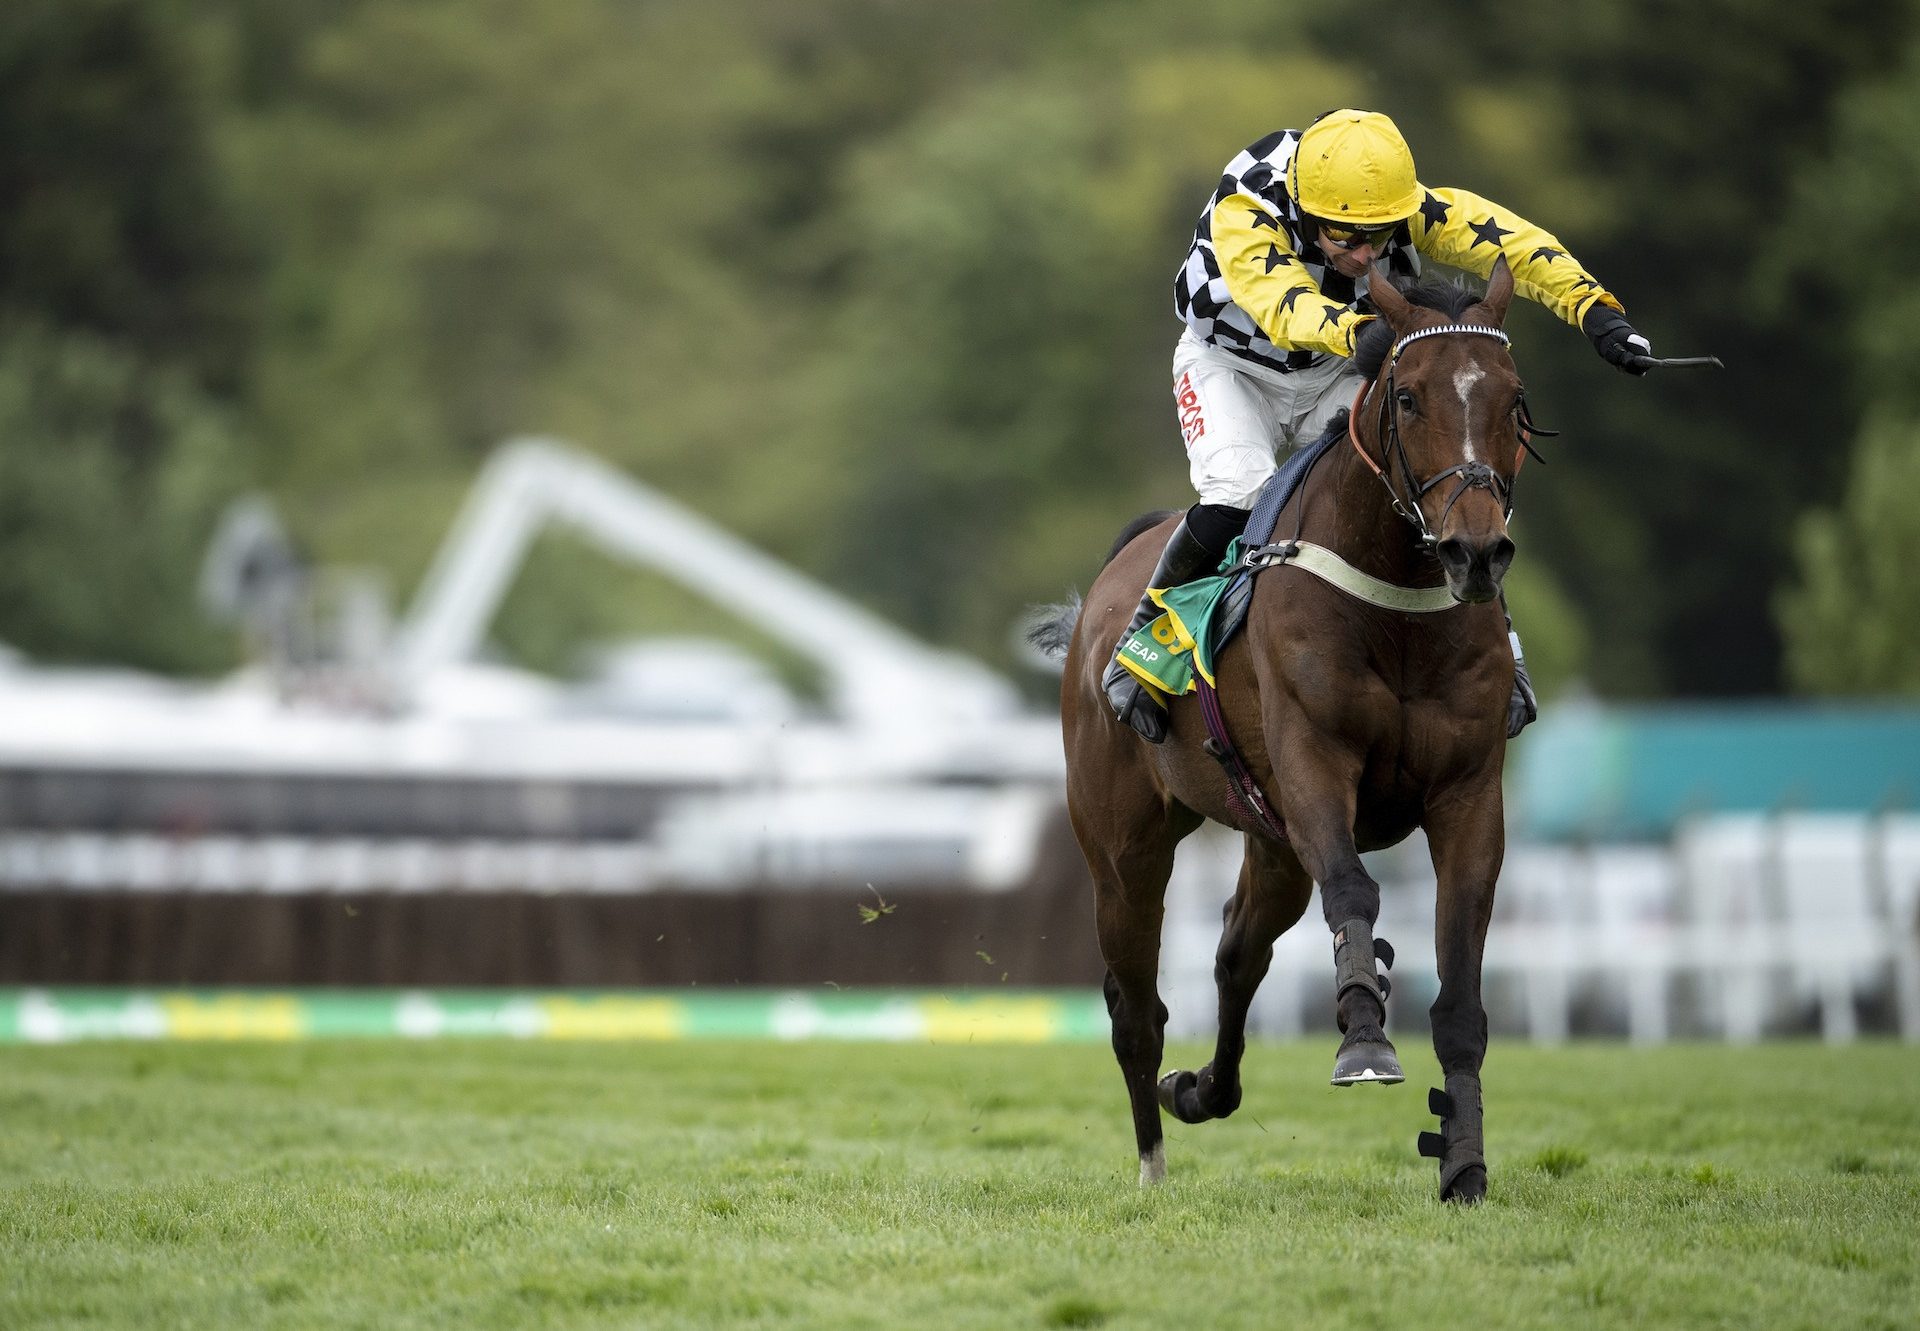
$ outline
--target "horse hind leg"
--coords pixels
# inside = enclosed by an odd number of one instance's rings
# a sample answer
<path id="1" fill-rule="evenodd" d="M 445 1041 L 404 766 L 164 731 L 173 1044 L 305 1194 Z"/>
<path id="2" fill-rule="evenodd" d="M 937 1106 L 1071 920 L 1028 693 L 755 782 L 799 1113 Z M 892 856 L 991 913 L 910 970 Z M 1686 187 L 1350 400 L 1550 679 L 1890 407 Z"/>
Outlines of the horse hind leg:
<path id="1" fill-rule="evenodd" d="M 1143 1079 L 1150 1082 L 1162 1054 L 1168 1010 L 1156 991 L 1129 1001 L 1118 975 L 1111 968 L 1105 976 L 1103 991 L 1112 1026 L 1112 1046 L 1128 1090 L 1138 1152 L 1140 1185 L 1160 1184 L 1165 1178 L 1164 1138 L 1156 1112 L 1149 1128 L 1144 1121 L 1139 1088 Z"/>
<path id="2" fill-rule="evenodd" d="M 1165 887 L 1171 874 L 1175 844 L 1185 830 L 1169 824 L 1162 833 L 1130 839 L 1124 854 L 1102 854 L 1083 834 L 1082 841 L 1095 882 L 1097 935 L 1108 970 L 1103 988 L 1112 1024 L 1112 1046 L 1126 1084 L 1138 1150 L 1140 1182 L 1144 1185 L 1161 1182 L 1165 1175 L 1164 1139 L 1156 1094 L 1156 1078 L 1164 1047 L 1164 1029 L 1169 1013 L 1156 990 Z"/>
<path id="3" fill-rule="evenodd" d="M 1241 1102 L 1240 1066 L 1244 1054 L 1246 1021 L 1253 997 L 1270 968 L 1274 941 L 1301 917 L 1311 896 L 1312 881 L 1289 849 L 1249 835 L 1235 894 L 1224 909 L 1223 930 L 1216 954 L 1215 977 L 1219 995 L 1219 1026 L 1214 1060 L 1197 1071 L 1175 1071 L 1162 1078 L 1157 1089 L 1161 1106 L 1182 1122 L 1195 1123 L 1231 1115 Z"/>
<path id="4" fill-rule="evenodd" d="M 1104 989 L 1111 1021 L 1112 1047 L 1127 1089 L 1138 1151 L 1140 1183 L 1153 1185 L 1165 1177 L 1164 1142 L 1154 1082 L 1164 1049 L 1164 1028 L 1169 1014 L 1156 989 L 1163 904 L 1157 899 L 1150 904 L 1108 899 L 1122 894 L 1101 889 L 1097 929 L 1108 968 Z"/>

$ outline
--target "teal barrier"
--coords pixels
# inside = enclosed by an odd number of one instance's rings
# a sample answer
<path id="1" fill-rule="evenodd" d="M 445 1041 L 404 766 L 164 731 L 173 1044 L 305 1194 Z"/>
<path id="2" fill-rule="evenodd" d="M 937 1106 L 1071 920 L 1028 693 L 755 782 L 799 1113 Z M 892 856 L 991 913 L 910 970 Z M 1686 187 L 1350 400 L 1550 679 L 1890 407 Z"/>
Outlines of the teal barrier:
<path id="1" fill-rule="evenodd" d="M 1552 705 L 1516 745 L 1508 766 L 1514 832 L 1532 839 L 1664 839 L 1681 819 L 1693 814 L 1789 810 L 1865 812 L 1910 808 L 1920 799 L 1920 707 L 1743 704 L 1613 707 L 1577 702 Z"/>

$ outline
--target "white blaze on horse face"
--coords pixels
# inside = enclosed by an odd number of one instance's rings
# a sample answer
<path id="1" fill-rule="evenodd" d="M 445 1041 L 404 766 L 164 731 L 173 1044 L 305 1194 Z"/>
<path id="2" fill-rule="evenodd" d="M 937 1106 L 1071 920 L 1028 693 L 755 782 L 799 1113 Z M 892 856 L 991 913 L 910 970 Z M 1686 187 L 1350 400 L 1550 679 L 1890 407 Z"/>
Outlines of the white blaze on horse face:
<path id="1" fill-rule="evenodd" d="M 1470 431 L 1471 427 L 1470 395 L 1473 388 L 1484 376 L 1484 371 L 1480 366 L 1468 365 L 1456 371 L 1453 382 L 1462 405 L 1467 432 L 1464 442 L 1466 461 L 1473 462 L 1477 460 Z"/>

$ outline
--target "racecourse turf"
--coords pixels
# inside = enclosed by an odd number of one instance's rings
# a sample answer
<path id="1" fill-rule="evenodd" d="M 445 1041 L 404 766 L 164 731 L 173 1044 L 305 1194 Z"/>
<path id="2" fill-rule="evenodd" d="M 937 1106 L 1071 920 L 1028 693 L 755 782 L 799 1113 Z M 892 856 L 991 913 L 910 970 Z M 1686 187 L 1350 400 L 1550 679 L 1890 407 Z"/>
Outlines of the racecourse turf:
<path id="1" fill-rule="evenodd" d="M 1920 1324 L 1920 1049 L 1895 1045 L 1540 1049 L 1496 1041 L 1485 1075 L 1491 1199 L 1477 1210 L 1439 1205 L 1434 1164 L 1415 1156 L 1433 1057 L 1403 1034 L 1408 1085 L 1335 1091 L 1326 1085 L 1336 1040 L 1251 1048 L 1243 1109 L 1231 1120 L 1194 1127 L 1168 1122 L 1168 1184 L 1141 1190 L 1118 1072 L 1104 1046 L 324 1041 L 294 1044 L 97 1044 L 0 1050 L 0 1327 L 1177 1327 L 1846 1327 L 1850 1330 Z M 1169 1066 L 1195 1064 L 1189 1047 L 1170 1051 Z"/>

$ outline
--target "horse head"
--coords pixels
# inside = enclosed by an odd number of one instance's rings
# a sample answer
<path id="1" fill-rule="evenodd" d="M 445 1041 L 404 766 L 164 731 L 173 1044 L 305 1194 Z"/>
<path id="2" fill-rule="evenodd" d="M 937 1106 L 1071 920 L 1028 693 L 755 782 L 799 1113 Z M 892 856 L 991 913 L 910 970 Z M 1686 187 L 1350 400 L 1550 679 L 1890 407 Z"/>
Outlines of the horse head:
<path id="1" fill-rule="evenodd" d="M 1448 311 L 1410 300 L 1393 286 L 1384 268 L 1375 268 L 1369 295 L 1395 338 L 1358 414 L 1356 435 L 1375 456 L 1401 511 L 1421 530 L 1421 541 L 1441 563 L 1452 596 L 1465 603 L 1494 600 L 1516 549 L 1506 530 L 1524 420 L 1521 382 L 1501 328 L 1514 290 L 1514 278 L 1503 256 L 1496 264 L 1484 296 Z"/>

